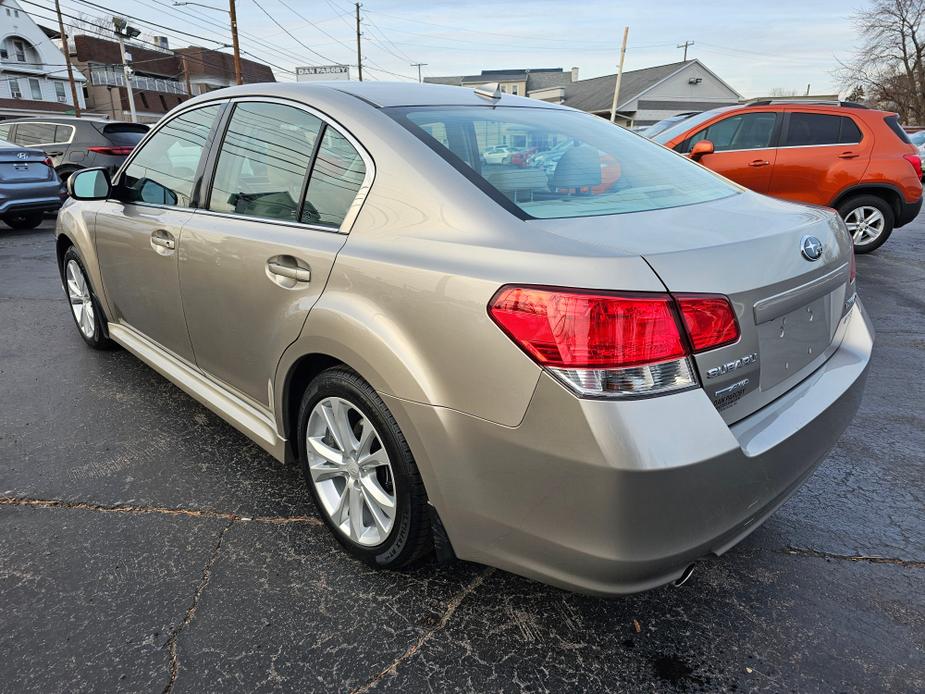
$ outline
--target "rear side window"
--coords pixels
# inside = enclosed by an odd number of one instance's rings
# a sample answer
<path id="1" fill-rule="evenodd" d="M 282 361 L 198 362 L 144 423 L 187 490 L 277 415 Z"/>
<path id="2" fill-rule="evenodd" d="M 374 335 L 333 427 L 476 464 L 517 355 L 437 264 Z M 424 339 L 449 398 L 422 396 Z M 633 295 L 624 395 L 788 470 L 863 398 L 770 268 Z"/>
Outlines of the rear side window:
<path id="1" fill-rule="evenodd" d="M 338 131 L 327 127 L 313 167 L 301 217 L 302 222 L 334 227 L 340 227 L 365 178 L 366 168 L 363 160 L 355 148 Z"/>
<path id="2" fill-rule="evenodd" d="M 123 201 L 185 207 L 189 206 L 198 166 L 213 123 L 219 111 L 219 105 L 213 105 L 187 112 L 171 120 L 153 135 L 144 145 L 128 166 L 122 179 Z"/>
<path id="3" fill-rule="evenodd" d="M 222 144 L 209 202 L 209 210 L 246 216 L 293 221 L 297 220 L 304 182 L 322 123 L 320 119 L 299 108 L 273 103 L 241 103 L 236 106 Z"/>
<path id="4" fill-rule="evenodd" d="M 16 131 L 16 143 L 23 146 L 29 146 L 41 144 L 47 144 L 55 142 L 55 126 L 52 124 L 38 123 L 20 123 Z"/>
<path id="5" fill-rule="evenodd" d="M 854 122 L 850 117 L 810 113 L 799 113 L 795 112 L 790 115 L 788 130 L 784 144 L 786 146 L 811 146 L 837 144 L 854 144 L 861 142 L 862 134 Z"/>
<path id="6" fill-rule="evenodd" d="M 55 128 L 55 136 L 54 143 L 67 143 L 71 138 L 72 134 L 74 131 L 74 127 L 69 125 L 57 125 Z"/>
<path id="7" fill-rule="evenodd" d="M 119 123 L 104 126 L 102 132 L 113 145 L 120 146 L 134 146 L 146 135 L 149 129 L 147 126 L 140 124 L 125 124 Z"/>
<path id="8" fill-rule="evenodd" d="M 907 134 L 900 125 L 898 119 L 898 115 L 890 115 L 885 118 L 885 121 L 888 126 L 897 136 L 902 141 L 908 144 L 912 144 L 912 142 Z"/>
<path id="9" fill-rule="evenodd" d="M 684 150 L 686 152 L 698 141 L 706 139 L 713 143 L 715 151 L 741 150 L 767 148 L 771 145 L 778 114 L 771 112 L 741 114 L 729 117 L 714 124 L 692 136 Z"/>

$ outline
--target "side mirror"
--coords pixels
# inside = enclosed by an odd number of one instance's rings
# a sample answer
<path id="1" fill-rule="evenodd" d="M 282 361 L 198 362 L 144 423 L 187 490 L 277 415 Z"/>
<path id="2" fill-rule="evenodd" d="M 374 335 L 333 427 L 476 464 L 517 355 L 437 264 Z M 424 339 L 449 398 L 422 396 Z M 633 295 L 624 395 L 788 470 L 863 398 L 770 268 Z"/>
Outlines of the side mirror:
<path id="1" fill-rule="evenodd" d="M 108 198 L 112 191 L 112 185 L 107 171 L 103 168 L 87 168 L 74 173 L 68 178 L 67 185 L 68 194 L 73 198 L 79 200 L 100 200 Z"/>
<path id="2" fill-rule="evenodd" d="M 689 156 L 692 160 L 697 161 L 702 157 L 709 154 L 713 154 L 715 150 L 712 142 L 708 140 L 700 140 L 694 145 L 689 154 Z"/>

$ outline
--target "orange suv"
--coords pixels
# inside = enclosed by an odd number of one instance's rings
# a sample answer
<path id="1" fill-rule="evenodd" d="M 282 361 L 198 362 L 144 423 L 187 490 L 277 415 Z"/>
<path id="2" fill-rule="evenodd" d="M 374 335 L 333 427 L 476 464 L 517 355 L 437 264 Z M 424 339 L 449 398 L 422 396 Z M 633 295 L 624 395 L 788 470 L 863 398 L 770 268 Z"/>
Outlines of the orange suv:
<path id="1" fill-rule="evenodd" d="M 657 134 L 651 139 L 690 157 L 733 181 L 758 192 L 797 202 L 828 206 L 838 210 L 853 236 L 856 253 L 870 252 L 884 243 L 893 230 L 915 219 L 922 206 L 922 163 L 917 150 L 899 124 L 897 115 L 848 102 L 808 102 L 758 101 L 747 104 L 716 109 L 695 115 Z"/>

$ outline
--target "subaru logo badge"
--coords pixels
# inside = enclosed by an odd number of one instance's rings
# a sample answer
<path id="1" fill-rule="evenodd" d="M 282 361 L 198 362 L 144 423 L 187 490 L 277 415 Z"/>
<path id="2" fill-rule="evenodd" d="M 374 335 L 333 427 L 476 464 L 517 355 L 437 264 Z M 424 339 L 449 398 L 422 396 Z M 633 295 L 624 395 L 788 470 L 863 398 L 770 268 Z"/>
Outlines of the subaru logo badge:
<path id="1" fill-rule="evenodd" d="M 821 241 L 814 236 L 804 236 L 801 240 L 801 251 L 803 256 L 810 261 L 816 261 L 821 257 L 823 250 L 823 245 Z"/>
<path id="2" fill-rule="evenodd" d="M 18 154 L 17 152 L 17 157 L 20 159 L 26 159 L 28 155 L 26 152 L 19 152 Z"/>

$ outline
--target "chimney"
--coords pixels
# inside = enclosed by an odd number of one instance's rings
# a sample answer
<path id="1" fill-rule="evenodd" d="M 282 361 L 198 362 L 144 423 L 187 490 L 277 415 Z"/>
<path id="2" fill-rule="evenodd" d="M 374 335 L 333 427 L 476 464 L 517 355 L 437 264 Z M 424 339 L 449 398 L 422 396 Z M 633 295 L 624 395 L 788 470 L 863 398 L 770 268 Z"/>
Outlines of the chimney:
<path id="1" fill-rule="evenodd" d="M 575 82 L 579 80 L 579 68 L 577 67 L 572 67 L 571 70 L 571 82 Z"/>
<path id="2" fill-rule="evenodd" d="M 160 49 L 165 50 L 169 50 L 169 44 L 168 37 L 164 36 L 153 36 L 153 43 L 157 45 Z"/>

